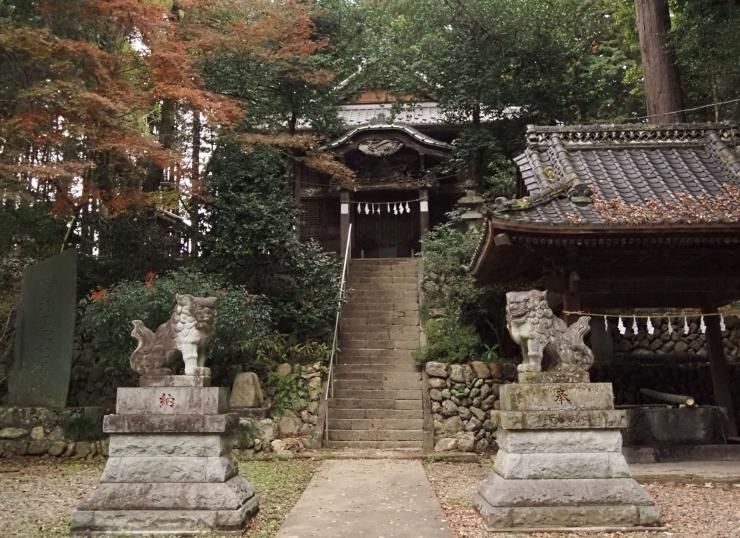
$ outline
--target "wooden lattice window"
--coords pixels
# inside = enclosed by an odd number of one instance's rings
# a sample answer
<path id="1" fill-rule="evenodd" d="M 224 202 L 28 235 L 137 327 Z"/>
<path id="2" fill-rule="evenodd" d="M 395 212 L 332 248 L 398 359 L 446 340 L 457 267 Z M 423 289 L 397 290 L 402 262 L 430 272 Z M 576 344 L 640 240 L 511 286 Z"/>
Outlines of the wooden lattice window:
<path id="1" fill-rule="evenodd" d="M 311 199 L 302 201 L 303 210 L 302 219 L 303 226 L 315 226 L 319 227 L 332 226 L 338 226 L 340 219 L 338 203 L 336 199 Z"/>

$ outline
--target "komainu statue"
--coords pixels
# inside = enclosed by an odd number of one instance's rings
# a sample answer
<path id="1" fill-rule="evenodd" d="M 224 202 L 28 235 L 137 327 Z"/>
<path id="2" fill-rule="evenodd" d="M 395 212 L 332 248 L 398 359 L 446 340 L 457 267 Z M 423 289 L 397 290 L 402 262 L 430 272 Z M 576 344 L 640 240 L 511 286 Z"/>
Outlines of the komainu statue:
<path id="1" fill-rule="evenodd" d="M 172 373 L 179 360 L 183 360 L 185 365 L 185 375 L 208 375 L 209 370 L 205 366 L 205 351 L 214 333 L 215 309 L 216 297 L 195 297 L 185 294 L 176 296 L 176 306 L 170 319 L 161 325 L 153 332 L 140 320 L 133 321 L 132 335 L 139 343 L 130 358 L 131 368 L 141 375 L 167 375 Z"/>
<path id="2" fill-rule="evenodd" d="M 520 372 L 535 371 L 583 372 L 588 370 L 593 362 L 593 353 L 584 343 L 584 337 L 589 330 L 590 317 L 582 316 L 570 327 L 561 319 L 555 316 L 546 301 L 546 292 L 535 290 L 519 292 L 510 292 L 506 294 L 506 311 L 507 327 L 514 341 L 521 347 L 523 362 L 517 367 Z"/>

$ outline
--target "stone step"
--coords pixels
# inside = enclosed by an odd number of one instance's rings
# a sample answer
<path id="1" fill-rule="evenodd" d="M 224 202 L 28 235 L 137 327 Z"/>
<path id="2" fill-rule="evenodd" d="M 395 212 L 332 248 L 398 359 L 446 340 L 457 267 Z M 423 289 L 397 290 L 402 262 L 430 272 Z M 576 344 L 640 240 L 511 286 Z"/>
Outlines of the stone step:
<path id="1" fill-rule="evenodd" d="M 331 409 L 329 416 L 330 419 L 391 419 L 395 420 L 408 419 L 423 420 L 423 411 L 420 407 L 419 409 L 407 409 L 403 410 L 393 409 Z"/>
<path id="2" fill-rule="evenodd" d="M 420 418 L 406 419 L 380 418 L 368 419 L 342 419 L 329 416 L 329 430 L 352 430 L 356 431 L 373 430 L 423 430 L 423 419 Z"/>
<path id="3" fill-rule="evenodd" d="M 411 355 L 408 350 L 398 350 L 378 348 L 363 348 L 353 349 L 351 353 L 340 348 L 340 352 L 339 356 L 341 360 L 351 360 L 363 357 L 375 359 L 381 358 L 390 359 L 400 359 L 404 360 L 409 359 Z"/>
<path id="4" fill-rule="evenodd" d="M 405 400 L 399 399 L 363 398 L 329 398 L 329 405 L 330 409 L 388 409 L 411 410 L 422 409 L 421 399 Z"/>
<path id="5" fill-rule="evenodd" d="M 408 360 L 403 362 L 399 362 L 384 364 L 378 364 L 370 362 L 364 363 L 360 362 L 346 363 L 338 363 L 334 369 L 334 373 L 339 379 L 345 374 L 369 374 L 382 373 L 387 374 L 393 372 L 419 372 L 419 366 L 415 363 Z"/>
<path id="6" fill-rule="evenodd" d="M 383 339 L 391 339 L 398 338 L 403 340 L 416 337 L 418 339 L 420 331 L 418 327 L 399 328 L 392 328 L 392 326 L 381 329 L 373 327 L 363 330 L 357 330 L 353 328 L 349 328 L 346 330 L 342 330 L 341 336 L 347 340 L 356 339 L 378 340 Z"/>
<path id="7" fill-rule="evenodd" d="M 420 346 L 419 338 L 412 340 L 341 340 L 339 345 L 341 350 L 345 355 L 347 354 L 351 355 L 354 351 L 362 349 L 374 349 L 397 350 L 408 350 L 413 351 Z"/>
<path id="8" fill-rule="evenodd" d="M 394 331 L 398 330 L 407 331 L 415 330 L 418 333 L 420 329 L 418 321 L 413 320 L 405 321 L 403 319 L 397 320 L 390 320 L 382 321 L 368 317 L 353 317 L 349 319 L 343 316 L 341 322 L 341 333 L 348 334 L 355 332 L 381 330 Z"/>
<path id="9" fill-rule="evenodd" d="M 423 441 L 423 431 L 419 430 L 335 430 L 329 429 L 328 434 L 329 440 L 342 441 Z"/>
<path id="10" fill-rule="evenodd" d="M 377 277 L 358 277 L 348 279 L 347 286 L 348 290 L 371 291 L 374 289 L 382 289 L 395 290 L 400 289 L 407 290 L 418 290 L 418 279 L 412 276 L 407 277 L 379 276 Z"/>
<path id="11" fill-rule="evenodd" d="M 421 388 L 409 389 L 378 390 L 366 389 L 342 389 L 335 386 L 334 393 L 334 397 L 338 399 L 380 399 L 409 400 L 421 400 Z"/>
<path id="12" fill-rule="evenodd" d="M 421 372 L 398 372 L 394 371 L 386 372 L 361 373 L 350 371 L 344 373 L 341 377 L 337 375 L 335 370 L 335 378 L 338 382 L 340 379 L 344 382 L 353 383 L 363 383 L 366 387 L 368 383 L 387 383 L 391 382 L 406 383 L 415 383 L 419 384 L 421 381 Z"/>
<path id="13" fill-rule="evenodd" d="M 364 310 L 368 311 L 385 309 L 398 309 L 403 311 L 416 309 L 418 310 L 418 297 L 407 297 L 391 296 L 387 297 L 379 296 L 353 297 L 350 296 L 347 303 L 345 304 L 345 308 L 350 309 Z"/>
<path id="14" fill-rule="evenodd" d="M 349 302 L 356 302 L 380 300 L 387 301 L 397 301 L 407 300 L 418 301 L 418 295 L 416 288 L 408 290 L 403 290 L 396 287 L 386 290 L 377 288 L 370 290 L 363 290 L 351 289 L 348 294 Z"/>
<path id="15" fill-rule="evenodd" d="M 388 449 L 409 448 L 422 449 L 422 441 L 330 441 L 325 442 L 326 448 L 336 449 L 343 448 L 366 449 Z"/>
<path id="16" fill-rule="evenodd" d="M 367 390 L 370 386 L 375 387 L 379 390 L 420 390 L 421 386 L 420 380 L 416 379 L 407 379 L 403 378 L 397 379 L 390 379 L 378 381 L 369 381 L 365 379 L 347 379 L 346 376 L 335 378 L 334 387 L 335 390 Z"/>
<path id="17" fill-rule="evenodd" d="M 378 278 L 418 278 L 418 269 L 414 267 L 403 267 L 385 268 L 375 267 L 373 268 L 356 268 L 350 271 L 351 278 L 369 279 Z"/>

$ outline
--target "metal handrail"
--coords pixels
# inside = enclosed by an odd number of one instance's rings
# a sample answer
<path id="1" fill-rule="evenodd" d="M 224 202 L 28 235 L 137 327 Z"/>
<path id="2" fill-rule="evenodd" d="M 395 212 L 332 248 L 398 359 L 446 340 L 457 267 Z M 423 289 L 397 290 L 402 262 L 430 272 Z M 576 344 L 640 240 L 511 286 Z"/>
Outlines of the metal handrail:
<path id="1" fill-rule="evenodd" d="M 346 278 L 348 267 L 348 262 L 351 250 L 352 224 L 350 224 L 348 230 L 347 242 L 346 242 L 339 290 L 338 294 L 334 333 L 328 369 L 327 382 L 325 396 L 325 439 L 328 440 L 329 422 L 329 398 L 334 396 L 334 378 L 333 371 L 335 359 L 339 350 L 338 344 L 342 305 L 344 301 Z"/>

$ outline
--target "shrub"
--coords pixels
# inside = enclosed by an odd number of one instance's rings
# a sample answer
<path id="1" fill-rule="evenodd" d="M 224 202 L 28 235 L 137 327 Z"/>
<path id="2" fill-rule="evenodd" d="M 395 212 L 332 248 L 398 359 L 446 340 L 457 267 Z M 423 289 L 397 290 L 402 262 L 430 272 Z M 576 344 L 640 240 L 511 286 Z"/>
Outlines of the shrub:
<path id="1" fill-rule="evenodd" d="M 428 344 L 414 351 L 414 357 L 418 362 L 436 361 L 448 363 L 463 363 L 480 358 L 483 349 L 481 340 L 474 326 L 462 323 L 457 317 L 444 317 L 431 319 L 426 323 L 425 328 Z"/>
<path id="2" fill-rule="evenodd" d="M 94 292 L 81 302 L 77 334 L 80 357 L 87 356 L 98 362 L 130 372 L 128 361 L 136 341 L 130 336 L 132 320 L 140 319 L 153 331 L 170 317 L 174 306 L 176 293 L 187 293 L 198 296 L 214 296 L 218 298 L 215 336 L 209 348 L 210 356 L 209 364 L 214 370 L 214 377 L 224 379 L 228 365 L 246 362 L 255 355 L 258 344 L 269 332 L 271 324 L 271 310 L 264 298 L 249 294 L 243 287 L 227 285 L 221 276 L 182 269 L 172 272 L 161 278 L 151 277 L 146 281 L 123 281 L 113 286 L 108 290 L 102 289 Z M 92 365 L 78 365 L 88 368 Z"/>

